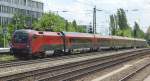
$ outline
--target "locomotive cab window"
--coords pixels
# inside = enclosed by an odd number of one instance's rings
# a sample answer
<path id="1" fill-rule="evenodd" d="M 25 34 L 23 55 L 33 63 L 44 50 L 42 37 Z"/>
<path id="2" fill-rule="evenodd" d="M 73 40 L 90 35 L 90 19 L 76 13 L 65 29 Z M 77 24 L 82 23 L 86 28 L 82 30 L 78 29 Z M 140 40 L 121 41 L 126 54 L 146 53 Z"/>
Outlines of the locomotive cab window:
<path id="1" fill-rule="evenodd" d="M 28 34 L 25 32 L 19 31 L 21 32 L 16 32 L 14 35 L 14 42 L 17 43 L 27 43 L 28 41 Z"/>

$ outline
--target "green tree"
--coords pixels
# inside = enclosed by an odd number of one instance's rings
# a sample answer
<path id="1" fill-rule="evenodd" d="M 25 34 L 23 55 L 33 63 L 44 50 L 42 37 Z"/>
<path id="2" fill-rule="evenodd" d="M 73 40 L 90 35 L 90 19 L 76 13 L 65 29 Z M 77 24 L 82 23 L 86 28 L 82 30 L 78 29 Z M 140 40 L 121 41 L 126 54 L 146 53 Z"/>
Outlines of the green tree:
<path id="1" fill-rule="evenodd" d="M 130 37 L 132 37 L 132 30 L 130 26 L 129 28 L 122 30 L 120 31 L 122 31 L 121 36 Z"/>
<path id="2" fill-rule="evenodd" d="M 144 38 L 145 36 L 144 32 L 141 30 L 139 25 L 136 21 L 134 26 L 133 33 L 133 37 L 138 38 Z"/>
<path id="3" fill-rule="evenodd" d="M 132 30 L 130 26 L 129 27 L 128 23 L 125 11 L 123 9 L 119 9 L 118 8 L 117 13 L 116 15 L 110 15 L 110 26 L 111 34 L 113 35 L 124 36 L 128 37 L 132 37 Z"/>
<path id="4" fill-rule="evenodd" d="M 9 43 L 8 38 L 8 34 L 7 27 L 2 27 L 0 24 L 0 47 L 4 47 L 8 46 L 8 41 Z M 6 32 L 4 34 L 4 28 Z M 4 45 L 4 41 L 5 39 L 5 43 Z"/>
<path id="5" fill-rule="evenodd" d="M 73 20 L 72 25 L 73 23 L 73 28 L 74 26 L 76 33 L 78 30 L 79 32 L 78 27 L 75 20 Z"/>
<path id="6" fill-rule="evenodd" d="M 117 22 L 117 16 L 115 15 L 110 15 L 110 27 L 111 35 L 117 35 L 118 28 L 117 25 L 118 27 Z"/>
<path id="7" fill-rule="evenodd" d="M 149 41 L 150 41 L 150 25 L 147 30 L 145 38 Z"/>
<path id="8" fill-rule="evenodd" d="M 53 13 L 44 13 L 44 15 L 38 20 L 40 21 L 38 21 L 33 24 L 34 28 L 34 29 L 43 30 L 47 30 L 48 29 L 52 31 L 63 31 L 65 28 L 65 19 L 61 17 L 60 16 Z"/>
<path id="9" fill-rule="evenodd" d="M 72 22 L 67 23 L 69 24 L 68 26 L 69 28 L 68 27 L 69 32 L 76 32 L 74 26 L 73 28 Z"/>
<path id="10" fill-rule="evenodd" d="M 124 10 L 122 9 L 118 9 L 117 12 L 118 21 L 118 25 L 121 30 L 126 29 L 130 28 L 129 27 L 127 20 L 126 14 Z"/>
<path id="11" fill-rule="evenodd" d="M 1 25 L 0 26 L 0 47 L 3 47 L 3 29 Z"/>
<path id="12" fill-rule="evenodd" d="M 73 22 L 69 22 L 62 17 L 53 13 L 44 13 L 42 17 L 37 21 L 36 20 L 33 24 L 34 29 L 38 30 L 42 30 L 43 31 L 48 29 L 50 31 L 63 31 L 76 32 L 80 32 L 84 31 L 82 27 L 80 27 L 77 25 L 75 19 Z"/>
<path id="13" fill-rule="evenodd" d="M 66 19 L 65 26 L 65 31 L 68 31 L 68 28 L 69 24 L 67 20 Z"/>
<path id="14" fill-rule="evenodd" d="M 128 23 L 125 11 L 122 9 L 118 9 L 117 11 L 117 15 L 118 21 L 117 21 L 119 28 L 119 32 L 118 30 L 119 34 L 117 35 L 122 36 L 132 37 L 132 30 L 130 26 L 129 27 Z"/>
<path id="15" fill-rule="evenodd" d="M 13 26 L 14 29 L 19 29 L 32 28 L 30 27 L 33 21 L 31 21 L 35 19 L 33 19 L 29 16 L 28 16 L 21 14 L 17 13 L 16 15 L 15 13 L 12 19 L 12 22 L 10 23 L 12 27 Z"/>
<path id="16" fill-rule="evenodd" d="M 86 26 L 84 25 L 78 25 L 78 32 L 86 33 Z"/>

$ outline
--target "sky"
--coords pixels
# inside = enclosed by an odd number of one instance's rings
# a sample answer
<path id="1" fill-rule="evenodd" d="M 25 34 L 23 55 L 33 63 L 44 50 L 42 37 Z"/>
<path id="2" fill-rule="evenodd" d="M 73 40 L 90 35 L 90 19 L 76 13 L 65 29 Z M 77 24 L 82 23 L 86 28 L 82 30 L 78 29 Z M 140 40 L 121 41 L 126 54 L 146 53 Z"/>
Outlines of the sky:
<path id="1" fill-rule="evenodd" d="M 135 21 L 139 23 L 141 28 L 145 33 L 147 29 L 150 24 L 150 0 L 42 0 L 40 1 L 44 2 L 44 11 L 46 12 L 51 11 L 57 13 L 56 11 L 58 11 L 58 14 L 65 18 L 66 19 L 70 21 L 76 20 L 78 24 L 90 25 L 88 24 L 92 23 L 92 16 L 93 8 L 96 4 L 96 8 L 103 11 L 97 11 L 97 32 L 103 34 L 108 34 L 109 32 L 109 15 L 114 14 L 115 14 L 118 8 L 123 8 L 126 12 L 127 17 L 128 21 L 128 24 L 133 27 Z M 62 11 L 69 11 L 67 12 L 60 12 Z M 136 12 L 135 10 L 136 8 Z"/>

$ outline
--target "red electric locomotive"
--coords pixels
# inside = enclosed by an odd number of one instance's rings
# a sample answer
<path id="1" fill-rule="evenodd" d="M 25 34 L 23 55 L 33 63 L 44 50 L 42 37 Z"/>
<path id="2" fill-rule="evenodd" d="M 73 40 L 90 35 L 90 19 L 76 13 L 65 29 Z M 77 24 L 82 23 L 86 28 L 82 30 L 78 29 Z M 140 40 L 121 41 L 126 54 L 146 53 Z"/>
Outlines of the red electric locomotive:
<path id="1" fill-rule="evenodd" d="M 60 33 L 56 32 L 46 32 L 31 30 L 19 30 L 15 31 L 12 39 L 11 46 L 11 53 L 20 58 L 21 57 L 27 57 L 25 56 L 29 57 L 36 56 L 40 55 L 43 56 L 45 55 L 45 51 L 50 50 L 58 50 L 56 49 L 63 50 L 64 48 L 63 43 L 63 39 Z"/>

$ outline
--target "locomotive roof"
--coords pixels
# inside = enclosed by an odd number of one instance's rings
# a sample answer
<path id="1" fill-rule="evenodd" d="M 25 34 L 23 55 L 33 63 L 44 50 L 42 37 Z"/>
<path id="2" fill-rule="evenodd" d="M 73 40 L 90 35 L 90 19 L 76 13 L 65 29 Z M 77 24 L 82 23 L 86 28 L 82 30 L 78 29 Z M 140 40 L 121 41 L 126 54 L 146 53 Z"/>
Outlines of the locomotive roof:
<path id="1" fill-rule="evenodd" d="M 39 31 L 27 29 L 22 29 L 20 30 L 15 30 L 18 31 L 24 31 L 31 34 L 41 35 L 52 36 L 58 36 L 58 32 L 53 32 L 43 31 Z"/>
<path id="2" fill-rule="evenodd" d="M 133 40 L 128 37 L 116 36 L 112 36 L 113 39 L 118 39 L 129 40 Z"/>
<path id="3" fill-rule="evenodd" d="M 95 34 L 96 37 L 101 38 L 116 39 L 118 39 L 122 40 L 120 39 L 125 40 L 130 40 L 141 41 L 145 41 L 147 40 L 136 38 L 125 37 L 119 36 L 102 36 L 98 34 Z"/>
<path id="4" fill-rule="evenodd" d="M 118 39 L 130 40 L 141 41 L 146 41 L 146 40 L 138 38 L 134 38 L 126 37 L 116 36 L 112 36 L 113 38 Z"/>
<path id="5" fill-rule="evenodd" d="M 135 38 L 135 40 L 142 41 L 147 41 L 145 39 L 141 39 Z"/>
<path id="6" fill-rule="evenodd" d="M 25 29 L 21 29 L 19 30 L 14 31 L 17 32 L 23 32 L 30 33 L 31 34 L 37 32 L 35 30 Z"/>
<path id="7" fill-rule="evenodd" d="M 53 32 L 41 31 L 36 31 L 36 34 L 39 35 L 52 36 L 58 36 L 58 32 Z"/>
<path id="8" fill-rule="evenodd" d="M 111 36 L 103 36 L 99 34 L 95 34 L 95 37 L 100 38 L 105 38 L 108 39 L 106 38 L 110 39 L 113 37 Z"/>
<path id="9" fill-rule="evenodd" d="M 35 32 L 35 30 L 27 29 L 19 29 L 21 30 L 17 30 L 14 32 L 19 31 L 31 32 Z"/>

